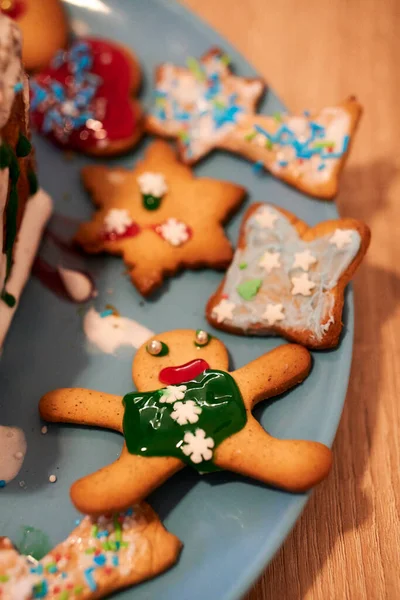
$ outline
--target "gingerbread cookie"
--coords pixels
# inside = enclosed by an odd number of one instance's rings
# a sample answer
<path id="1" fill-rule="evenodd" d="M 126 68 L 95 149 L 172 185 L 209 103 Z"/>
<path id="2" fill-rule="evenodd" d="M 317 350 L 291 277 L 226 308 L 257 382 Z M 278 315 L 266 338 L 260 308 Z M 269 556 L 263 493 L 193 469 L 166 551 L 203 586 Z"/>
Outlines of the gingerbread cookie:
<path id="1" fill-rule="evenodd" d="M 233 261 L 216 293 L 209 300 L 206 310 L 207 319 L 213 326 L 233 333 L 255 335 L 281 335 L 290 340 L 314 349 L 332 348 L 338 344 L 341 331 L 345 288 L 366 253 L 370 239 L 370 232 L 367 226 L 359 221 L 347 218 L 322 222 L 312 228 L 288 211 L 268 204 L 257 203 L 250 206 L 243 219 L 238 246 Z"/>
<path id="2" fill-rule="evenodd" d="M 33 125 L 39 132 L 58 145 L 66 149 L 97 156 L 108 156 L 126 152 L 138 142 L 143 132 L 142 110 L 139 103 L 133 96 L 138 93 L 141 77 L 140 68 L 136 58 L 129 50 L 113 42 L 91 38 L 81 38 L 76 41 L 68 51 L 60 51 L 54 57 L 49 67 L 31 79 L 31 117 Z"/>
<path id="3" fill-rule="evenodd" d="M 168 144 L 158 141 L 150 146 L 144 159 L 137 163 L 133 171 L 121 168 L 110 168 L 103 166 L 92 166 L 84 168 L 82 172 L 84 184 L 92 196 L 97 209 L 92 221 L 81 226 L 76 237 L 77 242 L 88 252 L 93 253 L 104 251 L 122 256 L 129 270 L 132 281 L 142 295 L 147 296 L 160 286 L 164 278 L 172 275 L 182 268 L 210 267 L 220 269 L 225 268 L 230 262 L 233 254 L 230 242 L 225 235 L 222 225 L 240 205 L 245 196 L 245 189 L 232 183 L 205 178 L 196 178 L 188 167 L 181 164 Z"/>
<path id="4" fill-rule="evenodd" d="M 193 164 L 214 148 L 224 149 L 241 155 L 263 166 L 278 178 L 312 196 L 331 200 L 337 192 L 339 175 L 349 152 L 351 139 L 361 115 L 361 105 L 352 97 L 341 104 L 313 113 L 305 112 L 301 115 L 277 114 L 270 116 L 256 114 L 256 104 L 265 89 L 262 80 L 237 77 L 231 73 L 226 55 L 220 49 L 212 49 L 198 61 L 193 58 L 189 60 L 187 69 L 169 64 L 164 64 L 157 68 L 155 79 L 155 107 L 146 120 L 146 127 L 148 131 L 158 135 L 177 138 L 180 155 L 184 163 Z"/>
<path id="5" fill-rule="evenodd" d="M 23 60 L 25 69 L 29 71 L 46 67 L 57 50 L 65 47 L 67 43 L 68 31 L 67 19 L 62 7 L 60 0 L 0 0 L 0 11 L 17 22 L 23 36 Z"/>
<path id="6" fill-rule="evenodd" d="M 176 562 L 182 543 L 174 536 L 166 531 L 155 512 L 146 503 L 137 505 L 123 513 L 95 518 L 86 516 L 66 540 L 57 546 L 39 562 L 19 554 L 7 538 L 0 538 L 0 595 L 3 600 L 29 600 L 35 598 L 45 598 L 49 600 L 67 600 L 72 597 L 87 600 L 103 598 L 122 588 L 128 587 L 155 576 L 169 568 Z"/>
<path id="7" fill-rule="evenodd" d="M 120 510 L 146 496 L 187 464 L 202 473 L 227 469 L 289 491 L 304 491 L 326 477 L 331 465 L 331 452 L 327 447 L 317 442 L 275 439 L 268 434 L 250 413 L 258 402 L 282 393 L 305 379 L 311 367 L 311 359 L 307 349 L 296 345 L 281 346 L 236 371 L 228 372 L 228 353 L 222 342 L 203 331 L 177 330 L 155 336 L 139 349 L 133 361 L 133 379 L 139 391 L 122 397 L 84 389 L 61 389 L 46 394 L 40 401 L 40 415 L 45 420 L 107 427 L 123 433 L 125 442 L 121 456 L 116 462 L 76 482 L 71 489 L 71 498 L 78 510 L 91 514 Z"/>

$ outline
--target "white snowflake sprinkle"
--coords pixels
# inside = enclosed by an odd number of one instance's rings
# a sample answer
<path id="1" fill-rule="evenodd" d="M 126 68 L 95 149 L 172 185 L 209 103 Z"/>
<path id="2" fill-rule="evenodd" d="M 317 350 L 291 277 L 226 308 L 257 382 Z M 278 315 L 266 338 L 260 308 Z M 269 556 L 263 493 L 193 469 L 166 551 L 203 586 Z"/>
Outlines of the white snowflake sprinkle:
<path id="1" fill-rule="evenodd" d="M 161 173 L 149 172 L 145 172 L 137 178 L 138 183 L 142 194 L 151 195 L 160 199 L 168 190 L 164 175 Z"/>
<path id="2" fill-rule="evenodd" d="M 193 400 L 189 400 L 185 402 L 176 401 L 173 407 L 173 411 L 171 414 L 171 418 L 176 421 L 180 425 L 185 425 L 189 423 L 193 424 L 197 422 L 202 411 L 201 407 L 199 407 Z"/>
<path id="3" fill-rule="evenodd" d="M 113 232 L 120 235 L 124 234 L 128 228 L 132 224 L 132 220 L 127 209 L 111 209 L 107 214 L 104 219 L 104 224 L 105 230 L 109 233 Z"/>
<path id="4" fill-rule="evenodd" d="M 187 226 L 183 223 L 174 218 L 169 218 L 166 222 L 162 224 L 158 227 L 158 231 L 163 238 L 164 239 L 173 246 L 179 246 L 183 244 L 188 241 L 189 237 L 189 231 Z"/>
<path id="5" fill-rule="evenodd" d="M 163 391 L 163 393 L 160 399 L 160 403 L 167 403 L 171 404 L 175 402 L 184 398 L 187 387 L 186 385 L 182 385 L 176 386 L 171 385 L 166 387 Z"/>
<path id="6" fill-rule="evenodd" d="M 206 432 L 202 429 L 197 429 L 195 433 L 187 432 L 184 437 L 185 444 L 181 446 L 181 449 L 184 454 L 189 457 L 193 463 L 198 464 L 205 460 L 210 460 L 212 457 L 212 449 L 215 445 L 214 440 L 210 437 L 206 437 Z"/>

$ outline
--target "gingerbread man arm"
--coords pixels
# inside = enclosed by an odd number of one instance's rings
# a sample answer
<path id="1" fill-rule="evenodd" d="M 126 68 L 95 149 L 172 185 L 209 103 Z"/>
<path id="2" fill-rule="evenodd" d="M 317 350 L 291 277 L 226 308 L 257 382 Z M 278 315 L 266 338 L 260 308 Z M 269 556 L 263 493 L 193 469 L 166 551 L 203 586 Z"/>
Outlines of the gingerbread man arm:
<path id="1" fill-rule="evenodd" d="M 78 510 L 85 514 L 98 515 L 109 512 L 116 512 L 124 510 L 146 497 L 175 473 L 185 466 L 183 462 L 176 458 L 170 457 L 146 457 L 130 454 L 124 444 L 122 454 L 118 460 L 96 472 L 77 481 L 72 485 L 70 493 L 72 501 Z"/>
<path id="2" fill-rule="evenodd" d="M 269 485 L 293 492 L 303 492 L 320 482 L 329 472 L 332 462 L 332 455 L 330 449 L 320 443 L 301 440 L 281 440 L 271 437 L 252 416 L 248 414 L 248 422 L 242 430 L 228 438 L 216 448 L 214 460 L 216 465 L 220 467 L 258 480 Z"/>
<path id="3" fill-rule="evenodd" d="M 121 396 L 90 390 L 79 388 L 64 388 L 52 391 L 44 395 L 41 399 L 39 405 L 39 410 L 41 418 L 47 421 L 54 422 L 61 422 L 102 427 L 115 430 L 122 433 L 122 422 L 124 410 Z"/>
<path id="4" fill-rule="evenodd" d="M 304 347 L 294 344 L 285 344 L 258 358 L 250 363 L 231 373 L 239 388 L 246 408 L 250 411 L 258 402 L 280 394 L 303 381 L 309 374 L 311 367 L 311 355 Z"/>

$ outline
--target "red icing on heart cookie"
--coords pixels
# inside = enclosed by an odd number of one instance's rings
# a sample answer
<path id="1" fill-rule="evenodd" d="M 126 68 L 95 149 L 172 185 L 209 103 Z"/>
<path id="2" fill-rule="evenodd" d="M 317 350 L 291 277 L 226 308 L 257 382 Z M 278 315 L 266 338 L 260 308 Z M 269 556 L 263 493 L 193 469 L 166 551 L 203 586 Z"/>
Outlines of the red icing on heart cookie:
<path id="1" fill-rule="evenodd" d="M 124 150 L 132 146 L 139 136 L 138 109 L 131 97 L 132 91 L 136 86 L 138 77 L 134 59 L 129 56 L 128 52 L 111 42 L 89 38 L 83 38 L 76 41 L 68 51 L 61 51 L 56 54 L 50 67 L 31 79 L 31 116 L 33 125 L 37 130 L 57 144 L 71 150 L 98 154 L 107 153 L 107 147 L 112 152 L 113 144 L 118 144 L 118 150 Z"/>
<path id="2" fill-rule="evenodd" d="M 26 10 L 26 5 L 24 0 L 0 0 L 0 12 L 13 19 L 16 20 L 24 14 Z"/>

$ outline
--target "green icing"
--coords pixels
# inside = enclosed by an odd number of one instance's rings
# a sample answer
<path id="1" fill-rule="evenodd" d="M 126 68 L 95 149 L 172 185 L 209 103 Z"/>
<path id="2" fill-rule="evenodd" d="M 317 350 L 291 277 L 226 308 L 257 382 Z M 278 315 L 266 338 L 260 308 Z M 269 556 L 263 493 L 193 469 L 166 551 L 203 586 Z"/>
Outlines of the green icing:
<path id="1" fill-rule="evenodd" d="M 123 427 L 126 444 L 130 453 L 145 456 L 170 456 L 178 458 L 201 472 L 210 472 L 220 470 L 214 465 L 213 458 L 196 463 L 182 451 L 181 447 L 186 445 L 184 438 L 185 434 L 190 433 L 195 435 L 198 429 L 204 430 L 206 438 L 212 438 L 214 442 L 213 451 L 223 441 L 244 427 L 247 419 L 245 407 L 238 387 L 233 378 L 226 372 L 214 370 L 205 370 L 201 375 L 183 384 L 186 388 L 183 398 L 169 403 L 160 401 L 167 389 L 138 393 L 129 393 L 122 399 L 125 407 Z M 196 415 L 198 419 L 195 423 L 179 424 L 176 419 L 178 407 L 174 406 L 179 402 L 184 404 L 191 400 L 195 405 Z M 170 416 L 174 412 L 175 418 Z"/>
<path id="2" fill-rule="evenodd" d="M 143 194 L 142 196 L 143 204 L 144 208 L 151 211 L 159 208 L 161 203 L 162 198 L 161 197 L 157 197 L 150 194 Z"/>
<path id="3" fill-rule="evenodd" d="M 236 288 L 239 295 L 245 300 L 252 300 L 257 294 L 262 284 L 262 279 L 257 278 L 249 280 L 240 283 Z"/>
<path id="4" fill-rule="evenodd" d="M 50 550 L 51 546 L 47 535 L 42 531 L 30 526 L 23 526 L 21 529 L 21 535 L 16 545 L 20 553 L 25 555 L 29 555 L 38 560 L 42 559 Z"/>
<path id="5" fill-rule="evenodd" d="M 33 170 L 29 170 L 27 174 L 29 185 L 30 190 L 30 194 L 31 196 L 37 193 L 37 192 L 39 188 L 38 180 L 36 174 Z"/>
<path id="6" fill-rule="evenodd" d="M 4 289 L 1 295 L 1 299 L 5 302 L 5 304 L 11 308 L 15 306 L 16 302 L 16 298 L 5 290 Z"/>
<path id="7" fill-rule="evenodd" d="M 248 265 L 247 262 L 243 262 L 239 264 L 239 269 L 242 270 L 246 269 Z"/>
<path id="8" fill-rule="evenodd" d="M 20 133 L 16 148 L 16 155 L 19 157 L 26 157 L 30 154 L 32 147 L 31 143 L 30 142 L 27 137 Z"/>

